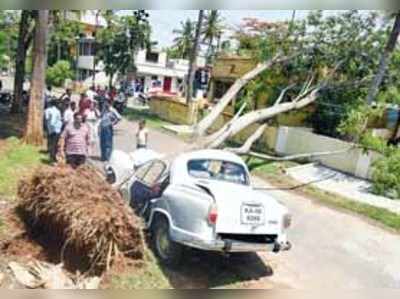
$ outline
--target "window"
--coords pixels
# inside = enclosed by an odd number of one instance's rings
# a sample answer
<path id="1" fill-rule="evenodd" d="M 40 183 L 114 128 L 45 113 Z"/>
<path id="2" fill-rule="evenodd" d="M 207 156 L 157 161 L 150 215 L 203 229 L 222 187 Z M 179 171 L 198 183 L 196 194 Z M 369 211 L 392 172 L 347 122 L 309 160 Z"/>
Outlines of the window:
<path id="1" fill-rule="evenodd" d="M 147 51 L 146 54 L 146 60 L 147 62 L 158 63 L 159 57 L 159 53 Z"/>
<path id="2" fill-rule="evenodd" d="M 154 186 L 154 184 L 158 182 L 158 181 L 164 173 L 166 168 L 167 168 L 164 162 L 160 161 L 155 161 L 151 163 L 150 162 L 150 166 L 147 172 L 142 177 L 141 181 L 148 186 Z"/>
<path id="3" fill-rule="evenodd" d="M 144 178 L 144 177 L 150 168 L 152 164 L 152 162 L 149 162 L 141 166 L 136 170 L 135 175 L 136 178 L 142 181 Z"/>
<path id="4" fill-rule="evenodd" d="M 211 179 L 224 181 L 238 184 L 249 185 L 249 179 L 245 168 L 241 165 L 233 162 L 227 161 L 207 159 L 199 159 L 195 160 L 188 161 L 188 174 L 196 178 L 203 179 Z"/>

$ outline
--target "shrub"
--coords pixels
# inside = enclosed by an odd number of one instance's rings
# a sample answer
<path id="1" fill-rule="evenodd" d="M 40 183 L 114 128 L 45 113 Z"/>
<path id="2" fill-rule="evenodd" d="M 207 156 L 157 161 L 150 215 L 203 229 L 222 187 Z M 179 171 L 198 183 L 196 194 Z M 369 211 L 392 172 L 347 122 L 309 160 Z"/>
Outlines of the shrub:
<path id="1" fill-rule="evenodd" d="M 46 74 L 46 83 L 49 85 L 56 86 L 60 87 L 64 85 L 66 79 L 72 79 L 73 75 L 70 64 L 68 61 L 60 60 L 55 64 L 47 69 Z"/>
<path id="2" fill-rule="evenodd" d="M 400 150 L 397 149 L 392 151 L 375 162 L 373 166 L 374 168 L 372 176 L 373 184 L 373 192 L 380 195 L 394 199 L 400 199 Z"/>

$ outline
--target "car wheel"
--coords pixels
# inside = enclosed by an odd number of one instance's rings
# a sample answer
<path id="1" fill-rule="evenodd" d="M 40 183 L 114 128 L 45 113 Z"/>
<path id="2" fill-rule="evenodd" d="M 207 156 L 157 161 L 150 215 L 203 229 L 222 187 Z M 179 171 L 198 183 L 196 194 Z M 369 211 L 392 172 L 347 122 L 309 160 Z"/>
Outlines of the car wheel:
<path id="1" fill-rule="evenodd" d="M 159 259 L 161 263 L 171 267 L 177 267 L 179 264 L 183 255 L 184 250 L 183 246 L 171 240 L 169 232 L 169 224 L 167 220 L 163 217 L 157 217 L 152 227 L 152 246 L 154 251 L 156 255 Z"/>

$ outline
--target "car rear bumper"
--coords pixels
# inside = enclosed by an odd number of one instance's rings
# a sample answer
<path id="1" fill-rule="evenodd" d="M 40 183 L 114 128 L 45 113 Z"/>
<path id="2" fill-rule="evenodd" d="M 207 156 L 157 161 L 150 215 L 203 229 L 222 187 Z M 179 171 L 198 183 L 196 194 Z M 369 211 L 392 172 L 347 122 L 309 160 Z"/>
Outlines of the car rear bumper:
<path id="1" fill-rule="evenodd" d="M 291 243 L 288 241 L 281 242 L 261 243 L 245 242 L 234 240 L 226 239 L 208 240 L 204 240 L 197 237 L 187 235 L 181 232 L 177 233 L 174 233 L 173 236 L 174 241 L 181 244 L 198 249 L 209 251 L 230 252 L 273 252 L 286 251 L 291 249 Z"/>

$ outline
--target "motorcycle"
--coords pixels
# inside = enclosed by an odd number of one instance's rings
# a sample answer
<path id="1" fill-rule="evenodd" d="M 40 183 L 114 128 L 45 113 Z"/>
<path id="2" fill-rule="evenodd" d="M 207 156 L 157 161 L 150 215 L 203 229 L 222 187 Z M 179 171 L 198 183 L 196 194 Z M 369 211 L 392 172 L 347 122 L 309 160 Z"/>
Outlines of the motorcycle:
<path id="1" fill-rule="evenodd" d="M 148 104 L 149 100 L 149 98 L 145 93 L 141 92 L 140 92 L 137 97 L 137 101 L 144 106 Z"/>
<path id="2" fill-rule="evenodd" d="M 13 96 L 10 92 L 5 91 L 0 93 L 0 103 L 7 106 L 12 102 Z"/>

